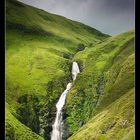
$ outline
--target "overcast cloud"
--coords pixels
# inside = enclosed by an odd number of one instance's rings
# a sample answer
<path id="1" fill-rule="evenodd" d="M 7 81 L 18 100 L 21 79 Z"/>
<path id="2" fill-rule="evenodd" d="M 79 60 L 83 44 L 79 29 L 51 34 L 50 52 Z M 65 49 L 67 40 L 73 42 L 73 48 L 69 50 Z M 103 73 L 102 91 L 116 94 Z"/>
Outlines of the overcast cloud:
<path id="1" fill-rule="evenodd" d="M 64 16 L 71 19 L 82 22 L 103 32 L 111 35 L 118 34 L 126 31 L 130 29 L 134 28 L 135 24 L 134 5 L 134 0 L 19 0 L 22 2 L 45 10 L 49 12 Z"/>

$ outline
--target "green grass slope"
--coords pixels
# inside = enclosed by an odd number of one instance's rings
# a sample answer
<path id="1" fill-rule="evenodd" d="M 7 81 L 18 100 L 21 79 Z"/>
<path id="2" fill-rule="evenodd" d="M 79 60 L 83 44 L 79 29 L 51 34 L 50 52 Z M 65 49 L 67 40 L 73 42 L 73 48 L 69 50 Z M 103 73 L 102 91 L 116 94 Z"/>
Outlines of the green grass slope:
<path id="1" fill-rule="evenodd" d="M 59 36 L 61 38 L 67 39 L 68 40 L 72 40 L 76 42 L 80 42 L 84 41 L 86 43 L 93 43 L 98 42 L 98 40 L 101 40 L 108 36 L 95 29 L 85 25 L 78 22 L 73 21 L 61 16 L 55 15 L 44 11 L 21 3 L 14 0 L 7 0 L 6 7 L 6 17 L 7 27 L 12 28 L 17 27 L 15 28 L 23 29 L 24 31 L 30 33 L 28 32 L 38 33 L 42 34 Z"/>
<path id="2" fill-rule="evenodd" d="M 69 135 L 76 134 L 74 133 L 78 134 L 71 137 L 76 140 L 78 136 L 81 140 L 81 138 L 86 139 L 86 137 L 82 134 L 91 135 L 93 133 L 93 138 L 91 136 L 87 139 L 97 139 L 95 135 L 93 130 L 94 128 L 97 135 L 99 128 L 96 132 L 96 127 L 98 118 L 102 117 L 102 112 L 106 112 L 108 106 L 110 105 L 110 110 L 116 106 L 118 106 L 114 103 L 118 98 L 119 103 L 124 94 L 127 94 L 130 90 L 133 95 L 135 90 L 131 90 L 134 87 L 134 31 L 131 31 L 115 36 L 107 39 L 103 42 L 89 48 L 87 48 L 83 51 L 76 54 L 73 60 L 77 61 L 80 66 L 81 72 L 78 76 L 73 87 L 67 97 L 66 112 L 67 119 L 66 117 L 65 123 L 69 126 Z M 125 98 L 127 103 L 128 101 L 128 105 L 125 110 L 128 111 L 126 115 L 129 115 L 124 119 L 130 119 L 132 122 L 131 112 L 128 108 L 133 108 L 134 104 L 134 100 L 132 103 L 129 99 Z M 92 120 L 93 126 L 84 125 L 88 127 L 87 128 L 84 133 L 84 126 L 81 133 L 81 131 L 78 133 L 75 132 L 78 130 L 92 118 L 95 115 L 95 122 Z M 116 139 L 120 140 L 120 137 L 126 136 L 126 133 L 121 133 L 121 129 L 119 130 L 113 129 L 113 133 L 120 133 L 119 136 L 115 136 L 111 139 Z M 107 117 L 114 119 L 120 111 L 114 112 L 108 116 Z M 104 125 L 107 118 L 102 119 L 104 120 L 100 120 L 99 127 Z M 108 135 L 104 134 L 104 135 L 98 138 L 99 139 L 108 139 Z M 122 106 L 122 110 L 120 110 L 124 116 L 123 111 L 124 104 L 121 101 L 120 106 Z M 90 133 L 90 127 L 93 128 Z M 121 115 L 118 119 L 119 120 L 121 119 Z M 106 125 L 108 125 L 108 121 Z"/>
<path id="3" fill-rule="evenodd" d="M 75 53 L 76 53 L 80 43 L 87 47 L 91 46 L 92 44 L 96 44 L 104 40 L 109 35 L 106 35 L 97 30 L 80 23 L 68 19 L 61 16 L 54 15 L 39 9 L 26 5 L 15 0 L 7 0 L 6 3 L 6 101 L 11 108 L 6 115 L 10 114 L 8 118 L 6 117 L 6 124 L 10 122 L 6 127 L 14 127 L 13 120 L 15 120 L 17 126 L 22 124 L 37 134 L 49 139 L 51 128 L 51 126 L 55 116 L 55 104 L 60 95 L 65 88 L 67 82 L 71 80 L 70 75 L 70 70 L 71 60 Z M 20 132 L 16 128 L 14 134 L 15 139 L 18 139 L 16 134 Z M 12 129 L 9 129 L 6 136 L 10 135 Z"/>
<path id="4" fill-rule="evenodd" d="M 111 104 L 98 114 L 96 115 L 92 118 L 81 128 L 71 137 L 67 140 L 108 140 L 110 139 L 115 140 L 134 140 L 134 92 L 133 94 L 134 89 L 130 89 L 130 90 L 114 102 Z"/>
<path id="5" fill-rule="evenodd" d="M 6 140 L 43 140 L 45 139 L 41 137 L 35 133 L 30 129 L 19 121 L 20 120 L 16 120 L 18 119 L 13 116 L 15 115 L 12 115 L 10 111 L 9 106 L 10 105 L 6 104 L 6 126 L 5 124 L 6 130 Z"/>

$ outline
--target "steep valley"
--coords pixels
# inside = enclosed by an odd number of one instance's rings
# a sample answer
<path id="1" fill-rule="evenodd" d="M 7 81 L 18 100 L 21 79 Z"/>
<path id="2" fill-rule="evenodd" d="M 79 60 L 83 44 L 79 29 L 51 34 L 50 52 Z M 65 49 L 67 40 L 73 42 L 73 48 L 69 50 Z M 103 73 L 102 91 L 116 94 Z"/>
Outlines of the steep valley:
<path id="1" fill-rule="evenodd" d="M 56 114 L 56 108 L 55 106 L 60 96 L 68 83 L 72 81 L 71 72 L 72 62 L 76 61 L 80 68 L 80 72 L 75 82 L 67 96 L 66 103 L 63 113 L 63 117 L 65 126 L 65 130 L 63 139 L 76 140 L 95 140 L 106 140 L 110 139 L 117 140 L 134 140 L 134 55 L 134 42 L 135 34 L 134 30 L 129 31 L 112 37 L 86 25 L 66 18 L 61 16 L 55 15 L 28 5 L 22 3 L 15 0 L 7 0 L 6 3 L 6 126 L 6 140 L 50 140 L 50 135 L 52 131 L 52 127 Z"/>

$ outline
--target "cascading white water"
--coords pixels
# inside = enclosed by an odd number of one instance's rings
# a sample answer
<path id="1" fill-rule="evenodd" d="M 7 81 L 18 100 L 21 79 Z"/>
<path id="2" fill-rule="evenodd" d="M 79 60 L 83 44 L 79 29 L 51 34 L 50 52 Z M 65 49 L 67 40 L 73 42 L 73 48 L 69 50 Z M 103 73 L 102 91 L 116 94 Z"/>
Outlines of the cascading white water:
<path id="1" fill-rule="evenodd" d="M 62 140 L 62 126 L 63 122 L 62 113 L 63 106 L 65 105 L 66 96 L 68 92 L 71 88 L 72 87 L 72 83 L 68 83 L 68 84 L 65 91 L 62 93 L 56 105 L 57 111 L 55 121 L 52 127 L 53 127 L 53 130 L 51 136 L 51 140 Z M 78 73 L 80 73 L 80 71 L 77 63 L 75 62 L 73 62 L 72 67 L 72 75 L 73 81 L 75 81 Z"/>
<path id="2" fill-rule="evenodd" d="M 72 69 L 72 75 L 73 81 L 76 80 L 77 74 L 81 72 L 80 71 L 77 63 L 75 62 L 73 62 Z"/>

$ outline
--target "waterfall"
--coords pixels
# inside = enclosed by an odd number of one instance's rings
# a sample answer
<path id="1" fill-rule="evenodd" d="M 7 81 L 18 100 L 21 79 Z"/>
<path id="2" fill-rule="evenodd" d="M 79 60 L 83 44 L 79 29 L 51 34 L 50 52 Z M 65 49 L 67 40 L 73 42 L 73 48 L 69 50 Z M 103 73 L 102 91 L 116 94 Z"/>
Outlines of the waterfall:
<path id="1" fill-rule="evenodd" d="M 66 88 L 62 94 L 61 95 L 56 105 L 57 112 L 56 115 L 55 121 L 52 127 L 53 127 L 52 133 L 51 136 L 51 140 L 62 140 L 62 126 L 63 122 L 62 113 L 63 106 L 65 105 L 66 96 L 68 92 L 71 88 L 72 87 L 72 83 L 68 83 Z M 77 63 L 75 62 L 73 62 L 72 67 L 72 75 L 73 81 L 75 81 L 78 73 L 80 73 L 80 71 Z"/>
<path id="2" fill-rule="evenodd" d="M 72 75 L 73 81 L 76 80 L 77 74 L 81 72 L 80 71 L 77 63 L 75 62 L 73 62 L 72 69 Z"/>

